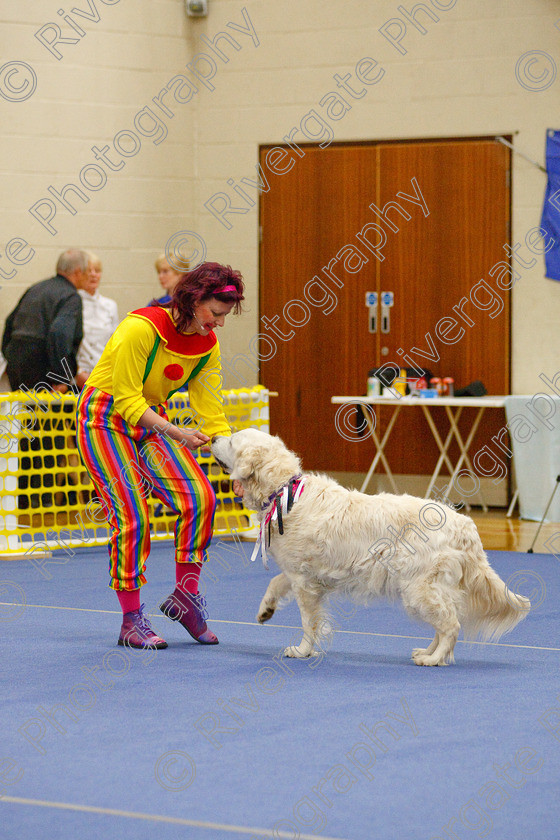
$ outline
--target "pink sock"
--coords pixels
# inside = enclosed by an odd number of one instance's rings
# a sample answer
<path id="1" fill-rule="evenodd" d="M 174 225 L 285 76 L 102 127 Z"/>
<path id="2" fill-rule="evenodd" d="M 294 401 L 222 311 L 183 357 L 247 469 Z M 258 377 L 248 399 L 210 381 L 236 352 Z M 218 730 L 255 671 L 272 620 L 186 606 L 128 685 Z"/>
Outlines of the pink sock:
<path id="1" fill-rule="evenodd" d="M 124 615 L 129 612 L 138 610 L 140 607 L 140 589 L 135 589 L 133 590 L 125 590 L 117 591 L 116 593 Z"/>
<path id="2" fill-rule="evenodd" d="M 199 577 L 201 572 L 202 564 L 193 562 L 183 563 L 176 562 L 176 585 L 180 590 L 194 594 L 198 594 L 198 589 Z"/>

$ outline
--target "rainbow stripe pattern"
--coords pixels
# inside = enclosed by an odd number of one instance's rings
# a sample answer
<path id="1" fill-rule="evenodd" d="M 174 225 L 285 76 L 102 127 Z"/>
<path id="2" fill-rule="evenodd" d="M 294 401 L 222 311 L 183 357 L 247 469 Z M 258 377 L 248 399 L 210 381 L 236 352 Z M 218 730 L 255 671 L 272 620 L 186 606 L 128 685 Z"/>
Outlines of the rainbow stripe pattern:
<path id="1" fill-rule="evenodd" d="M 147 499 L 152 494 L 177 514 L 175 529 L 175 558 L 177 562 L 205 562 L 206 550 L 212 536 L 216 499 L 212 486 L 190 451 L 156 432 L 129 424 L 115 411 L 112 396 L 94 387 L 86 387 L 80 396 L 77 412 L 77 444 L 84 464 L 90 475 L 107 518 L 111 533 L 109 544 L 111 587 L 116 590 L 129 590 L 141 587 L 146 581 L 145 568 L 150 549 L 150 527 Z M 165 423 L 167 416 L 164 407 L 153 407 Z"/>

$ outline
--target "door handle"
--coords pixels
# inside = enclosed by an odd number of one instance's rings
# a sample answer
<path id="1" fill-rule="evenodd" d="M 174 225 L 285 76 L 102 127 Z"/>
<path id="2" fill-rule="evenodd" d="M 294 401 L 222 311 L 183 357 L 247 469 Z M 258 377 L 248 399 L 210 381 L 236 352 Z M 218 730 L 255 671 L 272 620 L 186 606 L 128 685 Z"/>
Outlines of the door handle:
<path id="1" fill-rule="evenodd" d="M 381 292 L 381 331 L 384 335 L 390 332 L 390 311 L 393 306 L 394 300 L 394 293 L 385 291 L 386 292 Z"/>
<path id="2" fill-rule="evenodd" d="M 381 332 L 386 334 L 390 332 L 390 312 L 389 308 L 382 306 L 381 325 Z"/>
<path id="3" fill-rule="evenodd" d="M 371 335 L 377 333 L 378 300 L 378 296 L 377 292 L 366 292 L 365 297 L 365 303 L 368 310 L 368 331 Z"/>

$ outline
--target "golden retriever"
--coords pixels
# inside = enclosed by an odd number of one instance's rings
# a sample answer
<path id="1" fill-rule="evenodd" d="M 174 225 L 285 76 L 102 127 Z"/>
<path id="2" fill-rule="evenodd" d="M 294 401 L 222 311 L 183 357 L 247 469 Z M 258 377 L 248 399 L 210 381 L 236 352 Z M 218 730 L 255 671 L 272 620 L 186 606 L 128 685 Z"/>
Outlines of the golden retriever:
<path id="1" fill-rule="evenodd" d="M 369 495 L 346 489 L 326 475 L 311 473 L 301 475 L 300 461 L 279 438 L 254 429 L 245 429 L 228 437 L 216 437 L 211 444 L 214 458 L 238 485 L 247 507 L 257 510 L 261 527 L 261 551 L 270 553 L 282 571 L 271 580 L 256 617 L 262 623 L 270 619 L 278 606 L 294 597 L 300 610 L 304 635 L 300 644 L 286 649 L 285 656 L 304 658 L 315 654 L 314 647 L 320 640 L 326 620 L 325 603 L 330 595 L 344 595 L 361 604 L 379 597 L 401 600 L 408 615 L 428 623 L 435 629 L 434 639 L 426 649 L 414 649 L 412 659 L 418 665 L 444 665 L 454 661 L 454 649 L 461 625 L 469 638 L 497 639 L 528 615 L 530 600 L 510 591 L 489 564 L 474 522 L 446 505 L 408 495 L 379 494 Z M 300 476 L 302 480 L 290 492 L 289 481 Z"/>

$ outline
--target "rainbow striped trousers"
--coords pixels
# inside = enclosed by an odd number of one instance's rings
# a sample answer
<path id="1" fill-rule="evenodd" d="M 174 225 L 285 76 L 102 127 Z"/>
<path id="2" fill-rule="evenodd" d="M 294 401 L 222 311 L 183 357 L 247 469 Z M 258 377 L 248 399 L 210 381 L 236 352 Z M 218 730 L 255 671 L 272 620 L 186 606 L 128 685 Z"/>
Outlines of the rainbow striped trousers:
<path id="1" fill-rule="evenodd" d="M 178 563 L 206 561 L 206 549 L 211 539 L 216 502 L 212 486 L 190 451 L 160 434 L 128 423 L 114 410 L 113 397 L 96 388 L 86 386 L 79 398 L 77 412 L 77 443 L 84 464 L 90 475 L 107 518 L 111 533 L 109 544 L 111 587 L 116 590 L 129 590 L 141 587 L 146 581 L 144 573 L 150 546 L 150 528 L 147 499 L 152 494 L 177 514 L 175 529 L 175 558 Z M 155 409 L 166 423 L 167 418 L 165 410 L 160 406 Z"/>

